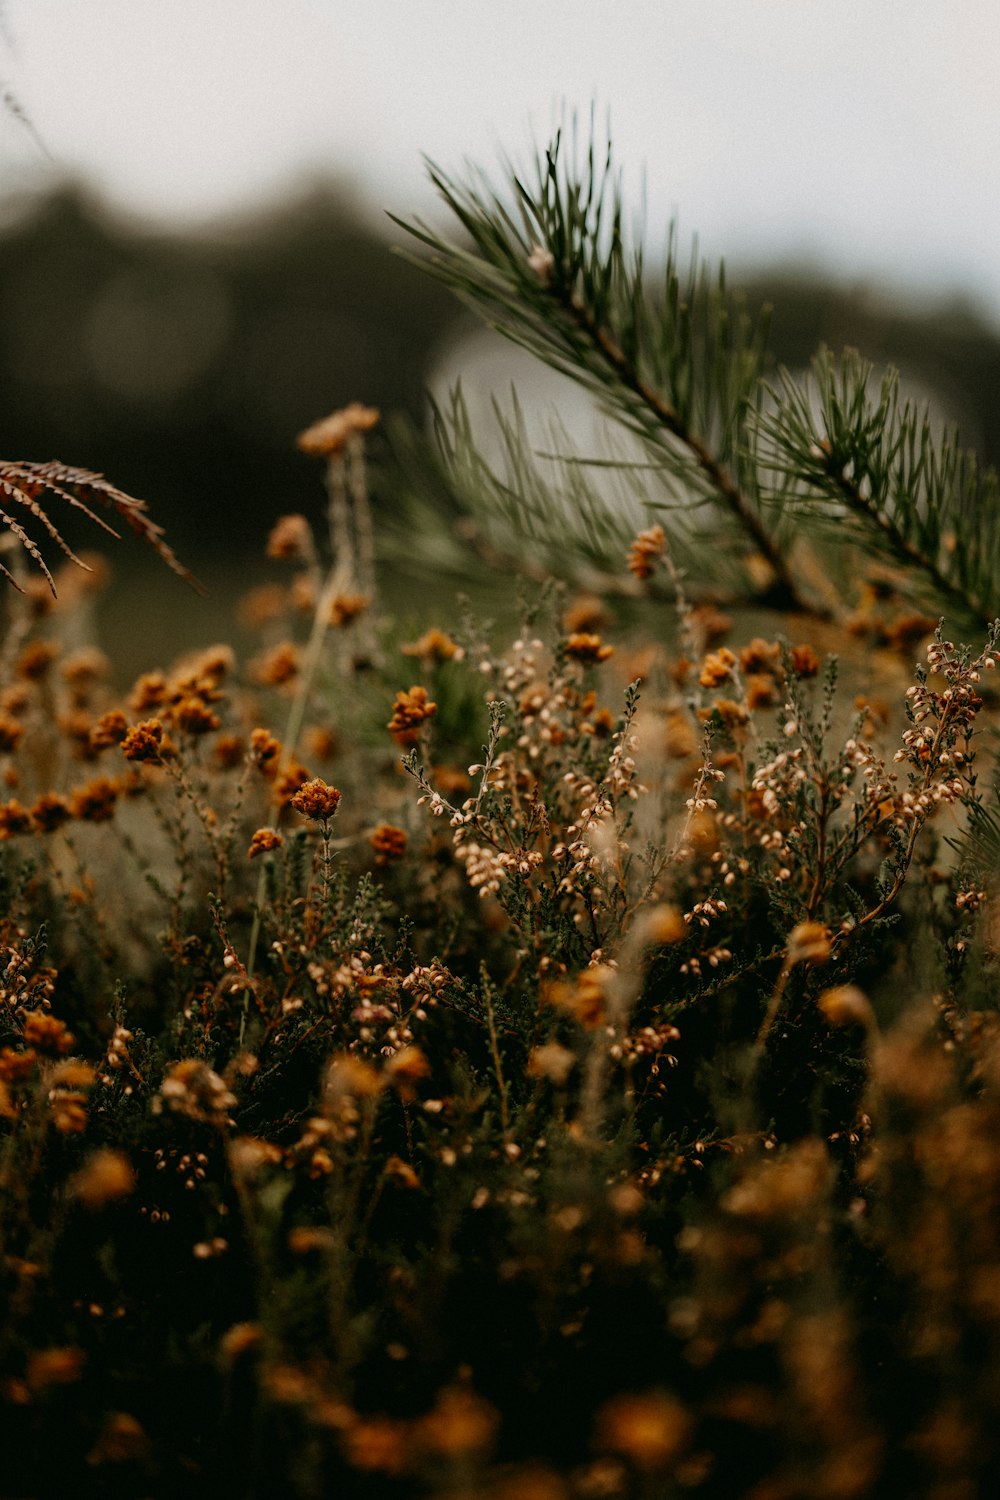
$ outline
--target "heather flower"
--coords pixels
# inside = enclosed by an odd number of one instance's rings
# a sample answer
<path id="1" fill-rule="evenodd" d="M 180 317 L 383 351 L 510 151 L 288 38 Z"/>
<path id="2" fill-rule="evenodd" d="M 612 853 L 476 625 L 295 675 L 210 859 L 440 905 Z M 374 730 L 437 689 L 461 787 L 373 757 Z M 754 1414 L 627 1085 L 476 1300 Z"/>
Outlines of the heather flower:
<path id="1" fill-rule="evenodd" d="M 303 453 L 319 456 L 331 456 L 341 451 L 350 438 L 361 435 L 373 429 L 378 423 L 381 413 L 376 409 L 366 407 L 356 401 L 346 407 L 315 423 L 299 434 L 295 444 Z"/>
<path id="2" fill-rule="evenodd" d="M 417 684 L 408 690 L 398 692 L 395 698 L 392 717 L 386 726 L 398 744 L 403 747 L 415 744 L 420 726 L 437 712 L 438 704 L 429 700 L 426 688 Z"/>
<path id="3" fill-rule="evenodd" d="M 273 527 L 268 537 L 265 550 L 268 557 L 274 559 L 308 560 L 312 557 L 314 550 L 312 530 L 308 520 L 300 514 L 293 514 L 280 517 Z"/>
<path id="4" fill-rule="evenodd" d="M 43 833 L 50 833 L 59 829 L 73 816 L 67 799 L 59 794 L 50 792 L 39 797 L 31 808 L 31 817 L 36 828 Z"/>
<path id="5" fill-rule="evenodd" d="M 434 662 L 442 662 L 463 656 L 462 650 L 450 636 L 438 627 L 432 627 L 415 641 L 402 646 L 402 653 L 406 656 Z"/>
<path id="6" fill-rule="evenodd" d="M 23 726 L 16 720 L 0 709 L 0 754 L 9 754 L 16 749 L 23 735 Z"/>
<path id="7" fill-rule="evenodd" d="M 91 749 L 96 751 L 122 743 L 128 732 L 128 723 L 124 712 L 118 708 L 104 712 L 89 731 L 89 742 Z"/>
<path id="8" fill-rule="evenodd" d="M 149 719 L 138 724 L 128 731 L 122 742 L 122 753 L 127 760 L 136 762 L 147 761 L 155 761 L 160 758 L 163 736 L 163 723 L 158 719 Z"/>
<path id="9" fill-rule="evenodd" d="M 359 593 L 343 593 L 335 596 L 331 602 L 329 613 L 329 624 L 335 628 L 343 628 L 367 610 L 371 603 L 371 595 Z"/>
<path id="10" fill-rule="evenodd" d="M 820 658 L 812 646 L 808 644 L 801 644 L 792 647 L 789 656 L 790 667 L 795 676 L 802 679 L 812 678 L 818 675 L 821 665 Z"/>
<path id="11" fill-rule="evenodd" d="M 58 647 L 51 642 L 39 640 L 31 643 L 25 648 L 18 660 L 16 670 L 18 676 L 29 681 L 36 681 L 45 676 L 59 653 Z"/>
<path id="12" fill-rule="evenodd" d="M 196 736 L 207 734 L 220 727 L 221 720 L 198 696 L 186 696 L 173 707 L 171 714 L 172 721 L 180 731 Z"/>
<path id="13" fill-rule="evenodd" d="M 661 525 L 656 525 L 636 535 L 630 547 L 627 562 L 628 570 L 638 579 L 645 580 L 652 576 L 656 565 L 663 556 L 666 545 L 666 535 Z"/>
<path id="14" fill-rule="evenodd" d="M 31 1011 L 25 1014 L 22 1033 L 26 1045 L 42 1053 L 55 1056 L 67 1054 L 73 1047 L 75 1038 L 62 1021 L 44 1011 Z"/>
<path id="15" fill-rule="evenodd" d="M 87 1210 L 94 1211 L 131 1194 L 135 1187 L 135 1174 L 129 1159 L 122 1151 L 104 1148 L 91 1153 L 80 1170 L 69 1182 L 69 1191 Z"/>
<path id="16" fill-rule="evenodd" d="M 253 834 L 248 851 L 248 858 L 252 860 L 264 853 L 270 852 L 282 846 L 283 842 L 282 836 L 273 829 L 265 827 L 259 829 Z"/>
<path id="17" fill-rule="evenodd" d="M 273 648 L 251 665 L 252 675 L 261 685 L 278 686 L 288 683 L 296 677 L 300 669 L 300 650 L 294 642 L 283 642 Z"/>
<path id="18" fill-rule="evenodd" d="M 270 776 L 276 773 L 282 748 L 280 743 L 267 729 L 257 727 L 250 734 L 250 757 L 253 764 Z"/>
<path id="19" fill-rule="evenodd" d="M 699 676 L 699 683 L 706 688 L 717 688 L 732 677 L 736 662 L 736 657 L 728 648 L 722 647 L 716 652 L 710 653 L 705 657 Z"/>
<path id="20" fill-rule="evenodd" d="M 20 834 L 29 832 L 32 827 L 32 820 L 30 812 L 16 799 L 12 799 L 0 805 L 0 841 L 5 841 Z"/>
<path id="21" fill-rule="evenodd" d="M 408 841 L 406 831 L 392 824 L 380 823 L 370 836 L 370 843 L 375 855 L 377 864 L 384 865 L 404 857 Z"/>
<path id="22" fill-rule="evenodd" d="M 586 632 L 573 632 L 565 641 L 565 650 L 567 655 L 583 663 L 594 663 L 606 661 L 614 652 L 614 647 L 604 643 L 599 634 Z"/>
<path id="23" fill-rule="evenodd" d="M 290 798 L 290 806 L 304 817 L 324 823 L 334 816 L 342 796 L 338 789 L 329 785 L 320 778 L 314 778 L 305 782 Z"/>

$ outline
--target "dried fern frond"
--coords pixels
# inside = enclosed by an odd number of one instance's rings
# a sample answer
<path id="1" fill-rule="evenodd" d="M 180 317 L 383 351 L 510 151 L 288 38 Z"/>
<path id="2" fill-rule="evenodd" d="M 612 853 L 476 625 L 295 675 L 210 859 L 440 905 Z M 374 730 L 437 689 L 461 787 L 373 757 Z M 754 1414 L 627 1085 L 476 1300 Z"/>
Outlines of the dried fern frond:
<path id="1" fill-rule="evenodd" d="M 0 521 L 20 543 L 44 575 L 54 595 L 54 581 L 39 548 L 15 516 L 5 508 L 8 503 L 22 507 L 35 517 L 68 558 L 82 568 L 87 566 L 74 552 L 40 503 L 40 497 L 48 494 L 62 499 L 112 536 L 121 534 L 90 507 L 95 504 L 112 510 L 125 521 L 131 530 L 151 547 L 169 568 L 201 592 L 201 585 L 181 563 L 164 539 L 163 529 L 148 516 L 146 504 L 112 485 L 102 475 L 56 462 L 0 461 Z M 10 570 L 0 562 L 0 573 L 19 591 L 20 586 Z"/>

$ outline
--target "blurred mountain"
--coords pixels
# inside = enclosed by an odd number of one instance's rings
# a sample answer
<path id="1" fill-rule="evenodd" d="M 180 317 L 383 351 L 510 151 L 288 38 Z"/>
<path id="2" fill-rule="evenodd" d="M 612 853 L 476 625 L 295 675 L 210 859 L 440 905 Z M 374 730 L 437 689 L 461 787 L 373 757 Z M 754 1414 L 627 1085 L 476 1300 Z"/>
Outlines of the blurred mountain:
<path id="1" fill-rule="evenodd" d="M 259 553 L 273 517 L 318 502 L 316 465 L 294 451 L 294 435 L 313 420 L 354 399 L 422 423 L 427 383 L 460 373 L 469 317 L 439 285 L 396 254 L 361 205 L 332 186 L 319 186 L 280 206 L 199 234 L 166 233 L 113 217 L 82 186 L 70 185 L 0 219 L 0 453 L 9 458 L 58 459 L 105 473 L 124 489 L 146 499 L 185 562 L 210 579 L 224 567 L 242 575 Z M 912 385 L 927 390 L 989 463 L 1000 463 L 1000 337 L 965 303 L 910 309 L 873 288 L 830 285 L 819 275 L 783 269 L 740 278 L 751 301 L 775 304 L 772 342 L 776 360 L 800 368 L 819 344 L 854 345 L 877 362 L 898 362 Z M 129 547 L 127 571 L 143 573 L 145 560 Z M 69 537 L 85 546 L 95 539 L 74 528 Z M 471 366 L 469 380 L 490 384 Z"/>
<path id="2" fill-rule="evenodd" d="M 7 458 L 58 459 L 105 473 L 119 486 L 146 499 L 194 571 L 225 548 L 228 557 L 257 553 L 276 513 L 302 507 L 316 492 L 316 465 L 294 451 L 294 437 L 304 426 L 353 399 L 420 420 L 428 362 L 457 308 L 448 294 L 395 254 L 351 202 L 332 189 L 319 189 L 277 210 L 198 236 L 157 233 L 109 217 L 84 189 L 71 185 L 0 230 L 0 448 Z"/>

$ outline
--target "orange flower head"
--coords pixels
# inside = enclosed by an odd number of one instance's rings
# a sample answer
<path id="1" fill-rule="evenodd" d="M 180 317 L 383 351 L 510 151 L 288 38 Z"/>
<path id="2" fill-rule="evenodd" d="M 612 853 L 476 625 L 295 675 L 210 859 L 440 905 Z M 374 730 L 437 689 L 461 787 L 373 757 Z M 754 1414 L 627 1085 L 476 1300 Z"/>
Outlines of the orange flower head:
<path id="1" fill-rule="evenodd" d="M 628 570 L 636 577 L 641 580 L 649 579 L 664 553 L 666 545 L 666 536 L 662 526 L 656 525 L 637 534 L 630 547 L 627 562 Z"/>
<path id="2" fill-rule="evenodd" d="M 266 545 L 266 555 L 273 559 L 307 560 L 312 556 L 314 549 L 312 529 L 307 519 L 302 514 L 292 514 L 280 517 L 271 530 Z"/>
<path id="3" fill-rule="evenodd" d="M 282 846 L 283 842 L 282 836 L 272 828 L 264 827 L 259 829 L 253 834 L 248 851 L 248 858 L 252 860 L 264 853 L 270 852 Z"/>
<path id="4" fill-rule="evenodd" d="M 374 428 L 379 422 L 380 414 L 377 409 L 366 407 L 356 401 L 313 424 L 298 435 L 296 445 L 300 451 L 312 455 L 329 457 L 341 451 L 351 438 L 360 436 Z"/>
<path id="5" fill-rule="evenodd" d="M 438 703 L 429 700 L 427 690 L 422 686 L 416 685 L 407 690 L 398 692 L 395 698 L 392 717 L 386 727 L 400 746 L 407 746 L 415 743 L 420 726 L 437 713 Z"/>
<path id="6" fill-rule="evenodd" d="M 290 806 L 301 815 L 315 821 L 326 823 L 336 813 L 341 797 L 340 791 L 319 778 L 314 778 L 305 782 L 290 799 Z"/>
<path id="7" fill-rule="evenodd" d="M 599 634 L 581 631 L 570 634 L 565 643 L 566 654 L 583 663 L 593 663 L 602 662 L 610 657 L 614 652 L 614 646 L 603 643 Z"/>
<path id="8" fill-rule="evenodd" d="M 373 832 L 370 838 L 370 843 L 375 855 L 377 864 L 384 865 L 403 857 L 406 851 L 408 839 L 405 830 L 394 825 L 386 823 L 380 823 Z"/>
<path id="9" fill-rule="evenodd" d="M 157 761 L 160 757 L 163 735 L 163 723 L 155 718 L 141 722 L 128 731 L 122 742 L 122 753 L 128 761 Z"/>

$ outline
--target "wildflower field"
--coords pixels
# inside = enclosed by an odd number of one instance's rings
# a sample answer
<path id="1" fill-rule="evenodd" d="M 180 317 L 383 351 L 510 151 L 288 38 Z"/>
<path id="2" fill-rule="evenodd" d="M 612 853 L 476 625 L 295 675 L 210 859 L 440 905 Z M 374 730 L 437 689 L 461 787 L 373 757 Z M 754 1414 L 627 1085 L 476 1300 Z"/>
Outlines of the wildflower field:
<path id="1" fill-rule="evenodd" d="M 259 645 L 241 661 L 225 642 L 150 668 L 124 693 L 92 622 L 103 566 L 85 552 L 50 573 L 42 557 L 119 520 L 178 574 L 178 598 L 192 583 L 144 506 L 94 474 L 52 463 L 0 463 L 5 635 L 0 680 L 0 1419 L 3 1496 L 453 1497 L 457 1500 L 863 1500 L 863 1496 L 975 1500 L 1000 1486 L 1000 1028 L 996 999 L 1000 811 L 993 788 L 1000 651 L 1000 502 L 996 480 L 856 354 L 821 354 L 801 379 L 769 365 L 765 326 L 700 263 L 650 276 L 627 243 L 616 179 L 601 153 L 555 140 L 529 182 L 435 181 L 459 225 L 454 242 L 414 224 L 415 254 L 501 329 L 588 389 L 608 417 L 604 452 L 538 454 L 517 408 L 500 417 L 501 460 L 485 460 L 459 393 L 436 416 L 432 444 L 359 402 L 305 428 L 297 444 L 316 459 L 317 490 L 262 538 L 261 580 L 240 608 Z M 443 580 L 414 630 L 402 629 L 384 580 L 381 515 L 398 551 L 437 545 L 510 577 L 512 626 L 492 627 Z M 388 448 L 399 461 L 391 524 L 377 488 Z"/>

